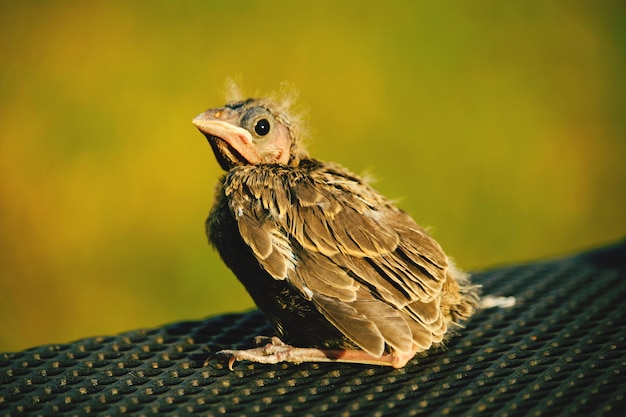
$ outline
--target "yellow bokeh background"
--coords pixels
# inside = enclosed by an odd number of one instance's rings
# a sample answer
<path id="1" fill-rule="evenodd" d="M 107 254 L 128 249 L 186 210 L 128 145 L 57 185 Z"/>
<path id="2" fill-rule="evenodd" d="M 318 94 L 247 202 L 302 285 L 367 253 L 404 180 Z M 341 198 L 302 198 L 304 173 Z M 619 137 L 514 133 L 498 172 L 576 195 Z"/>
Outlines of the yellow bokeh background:
<path id="1" fill-rule="evenodd" d="M 461 267 L 473 270 L 561 255 L 621 239 L 626 229 L 626 10 L 622 2 L 501 2 L 325 1 L 303 2 L 255 1 L 136 1 L 1 1 L 0 7 L 0 352 L 13 350 L 252 308 L 252 301 L 206 242 L 203 225 L 220 171 L 204 138 L 190 123 L 194 115 L 223 103 L 224 79 L 234 76 L 250 94 L 271 92 L 287 81 L 298 89 L 311 127 L 310 153 L 377 178 L 375 186 L 432 231 Z"/>

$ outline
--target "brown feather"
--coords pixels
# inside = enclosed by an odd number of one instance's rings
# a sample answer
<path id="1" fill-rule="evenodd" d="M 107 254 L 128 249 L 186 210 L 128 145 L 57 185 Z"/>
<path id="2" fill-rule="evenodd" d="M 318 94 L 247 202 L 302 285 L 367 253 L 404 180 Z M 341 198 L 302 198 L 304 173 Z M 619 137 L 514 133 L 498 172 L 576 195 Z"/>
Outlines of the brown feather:
<path id="1" fill-rule="evenodd" d="M 345 303 L 341 302 L 336 299 L 319 294 L 316 294 L 313 299 L 315 304 L 326 318 L 353 342 L 371 355 L 378 357 L 384 353 L 385 345 L 385 340 L 380 331 L 374 323 L 355 309 L 352 303 Z"/>
<path id="2" fill-rule="evenodd" d="M 361 314 L 374 323 L 381 333 L 386 343 L 399 352 L 412 352 L 413 338 L 411 330 L 406 320 L 402 316 L 400 311 L 387 304 L 375 299 L 372 295 L 362 288 L 358 293 L 358 299 L 351 304 L 359 314 Z"/>
<path id="3" fill-rule="evenodd" d="M 435 339 L 431 329 L 418 321 L 411 320 L 407 322 L 411 330 L 413 341 L 414 344 L 418 347 L 418 351 L 424 351 L 430 349 Z"/>
<path id="4" fill-rule="evenodd" d="M 324 211 L 317 207 L 303 207 L 298 212 L 297 218 L 303 225 L 302 232 L 297 236 L 301 237 L 303 246 L 309 250 L 318 251 L 325 255 L 330 256 L 337 254 L 340 251 L 329 227 L 328 219 L 325 216 Z"/>
<path id="5" fill-rule="evenodd" d="M 265 259 L 273 252 L 273 246 L 270 234 L 258 219 L 252 217 L 246 209 L 241 210 L 237 209 L 239 231 L 244 241 L 248 244 L 259 259 Z"/>
<path id="6" fill-rule="evenodd" d="M 299 258 L 298 267 L 295 271 L 294 284 L 306 294 L 308 299 L 312 298 L 306 292 L 305 287 L 310 291 L 328 296 L 333 297 L 345 302 L 350 302 L 356 300 L 356 292 L 359 287 L 357 283 L 343 270 L 323 255 L 301 251 L 298 257 Z"/>

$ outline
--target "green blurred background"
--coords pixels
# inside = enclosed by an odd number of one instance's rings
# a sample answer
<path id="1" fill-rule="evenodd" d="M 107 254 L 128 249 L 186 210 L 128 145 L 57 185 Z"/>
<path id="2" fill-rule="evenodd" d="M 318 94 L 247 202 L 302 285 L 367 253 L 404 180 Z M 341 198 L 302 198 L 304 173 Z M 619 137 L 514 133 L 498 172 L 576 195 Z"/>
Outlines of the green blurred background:
<path id="1" fill-rule="evenodd" d="M 473 270 L 567 254 L 622 238 L 626 229 L 626 8 L 624 2 L 482 2 L 342 1 L 285 2 L 265 1 L 1 1 L 0 7 L 0 351 L 7 351 L 252 308 L 251 299 L 206 243 L 203 227 L 220 170 L 205 139 L 190 123 L 197 113 L 222 104 L 225 78 L 240 79 L 247 93 L 270 92 L 286 81 L 298 88 L 313 132 L 309 148 L 315 157 L 337 162 L 378 179 L 374 186 L 428 227 L 461 267 Z"/>

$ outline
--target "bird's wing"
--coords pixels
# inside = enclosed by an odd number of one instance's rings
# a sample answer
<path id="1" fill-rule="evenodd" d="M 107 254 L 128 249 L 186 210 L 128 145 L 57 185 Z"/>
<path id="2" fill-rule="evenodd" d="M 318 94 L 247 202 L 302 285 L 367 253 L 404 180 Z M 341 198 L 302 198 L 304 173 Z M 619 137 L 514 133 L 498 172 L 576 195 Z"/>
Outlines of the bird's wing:
<path id="1" fill-rule="evenodd" d="M 447 258 L 438 244 L 406 214 L 398 209 L 362 181 L 339 168 L 320 170 L 305 176 L 284 178 L 279 175 L 248 176 L 235 192 L 240 194 L 231 200 L 230 208 L 237 219 L 241 236 L 266 271 L 277 280 L 287 279 L 308 299 L 313 301 L 321 313 L 341 331 L 363 349 L 374 355 L 382 354 L 386 343 L 398 350 L 407 351 L 415 344 L 426 348 L 446 331 L 439 308 L 441 291 L 446 278 Z"/>

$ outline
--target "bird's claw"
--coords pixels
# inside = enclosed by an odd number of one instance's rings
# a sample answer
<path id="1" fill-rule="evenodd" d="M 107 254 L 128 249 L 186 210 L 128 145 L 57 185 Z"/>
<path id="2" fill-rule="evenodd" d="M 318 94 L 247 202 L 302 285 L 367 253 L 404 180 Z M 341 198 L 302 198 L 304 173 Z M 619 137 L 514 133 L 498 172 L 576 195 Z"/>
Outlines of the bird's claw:
<path id="1" fill-rule="evenodd" d="M 233 366 L 237 359 L 236 355 L 234 355 L 230 357 L 228 363 L 228 367 L 230 371 L 234 371 Z"/>

